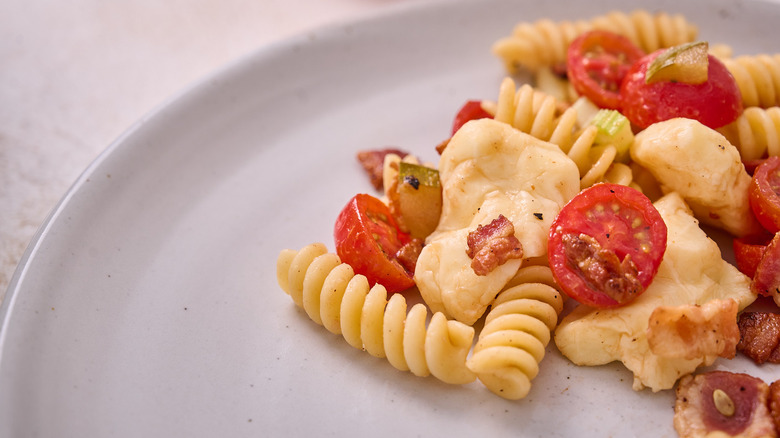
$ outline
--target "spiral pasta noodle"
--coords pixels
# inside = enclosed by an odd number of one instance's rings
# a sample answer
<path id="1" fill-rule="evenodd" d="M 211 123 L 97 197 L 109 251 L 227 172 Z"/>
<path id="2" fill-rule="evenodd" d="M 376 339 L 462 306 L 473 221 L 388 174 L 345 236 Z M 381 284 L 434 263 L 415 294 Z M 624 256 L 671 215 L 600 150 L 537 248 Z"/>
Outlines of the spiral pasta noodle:
<path id="1" fill-rule="evenodd" d="M 567 21 L 555 22 L 545 18 L 531 23 L 519 23 L 513 29 L 511 35 L 500 39 L 493 44 L 493 53 L 503 60 L 508 71 L 512 74 L 524 69 L 534 72 L 543 67 L 548 67 L 565 62 L 567 48 L 575 38 L 584 32 L 596 29 L 611 31 L 625 36 L 647 53 L 660 49 L 694 41 L 698 32 L 697 27 L 689 22 L 681 15 L 671 15 L 664 13 L 652 14 L 645 10 L 637 10 L 629 14 L 616 11 L 587 20 Z"/>
<path id="2" fill-rule="evenodd" d="M 717 130 L 722 134 L 739 150 L 740 155 L 743 160 L 751 160 L 758 159 L 768 156 L 780 156 L 780 107 L 772 107 L 767 109 L 756 107 L 749 107 L 732 123 Z"/>
<path id="3" fill-rule="evenodd" d="M 513 400 L 524 398 L 531 390 L 531 381 L 538 375 L 539 366 L 551 337 L 551 332 L 557 325 L 558 317 L 563 308 L 563 295 L 557 290 L 549 267 L 537 265 L 521 268 L 505 290 L 498 295 L 486 317 L 484 326 L 467 365 L 487 388 L 499 396 Z"/>
<path id="4" fill-rule="evenodd" d="M 580 173 L 581 189 L 603 181 L 630 186 L 641 189 L 634 181 L 631 168 L 627 165 L 616 161 L 617 149 L 611 145 L 594 145 L 597 133 L 596 126 L 589 126 L 582 130 L 577 130 L 577 109 L 571 105 L 560 114 L 560 106 L 553 97 L 540 92 L 528 84 L 524 84 L 515 92 L 515 82 L 510 78 L 505 78 L 500 87 L 495 119 L 509 124 L 519 130 L 542 140 L 555 144 L 575 162 Z"/>
<path id="5" fill-rule="evenodd" d="M 349 344 L 376 357 L 385 358 L 396 368 L 403 371 L 409 371 L 418 376 L 432 375 L 445 383 L 464 384 L 474 381 L 476 377 L 465 364 L 474 336 L 474 328 L 455 321 L 448 321 L 444 315 L 438 312 L 433 315 L 427 327 L 428 310 L 424 304 L 417 304 L 407 313 L 407 303 L 402 294 L 393 294 L 388 302 L 386 289 L 380 285 L 370 287 L 366 278 L 361 275 L 356 275 L 350 266 L 341 262 L 336 254 L 329 253 L 323 244 L 316 243 L 303 247 L 300 251 L 283 250 L 277 260 L 277 280 L 280 286 L 311 319 L 335 334 L 341 334 Z"/>
<path id="6" fill-rule="evenodd" d="M 759 55 L 746 55 L 733 58 L 726 58 L 720 59 L 735 79 L 742 96 L 743 106 L 748 107 L 756 106 L 764 108 L 780 105 L 780 54 L 772 55 L 763 54 Z"/>

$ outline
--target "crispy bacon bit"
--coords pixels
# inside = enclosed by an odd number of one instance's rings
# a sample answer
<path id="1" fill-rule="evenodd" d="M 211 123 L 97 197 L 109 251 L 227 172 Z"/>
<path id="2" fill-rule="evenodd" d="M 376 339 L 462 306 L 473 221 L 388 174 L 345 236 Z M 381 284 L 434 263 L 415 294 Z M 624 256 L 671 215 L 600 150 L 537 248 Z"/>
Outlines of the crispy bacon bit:
<path id="1" fill-rule="evenodd" d="M 644 291 L 638 277 L 638 268 L 627 254 L 622 262 L 614 251 L 602 248 L 596 239 L 586 234 L 567 234 L 562 237 L 566 259 L 572 266 L 592 288 L 602 291 L 607 295 L 619 303 L 628 302 L 636 295 Z"/>
<path id="2" fill-rule="evenodd" d="M 687 375 L 681 379 L 676 390 L 674 426 L 681 438 L 712 436 L 774 437 L 776 433 L 768 408 L 769 386 L 760 379 L 745 374 L 720 371 L 714 371 L 694 376 Z"/>
<path id="3" fill-rule="evenodd" d="M 382 189 L 383 185 L 383 169 L 385 156 L 392 153 L 397 155 L 402 158 L 409 154 L 398 149 L 386 148 L 387 149 L 359 151 L 357 155 L 358 160 L 368 175 L 372 185 L 378 190 Z"/>
<path id="4" fill-rule="evenodd" d="M 521 243 L 514 235 L 514 227 L 511 221 L 502 215 L 485 226 L 479 225 L 476 230 L 469 233 L 467 239 L 468 248 L 467 253 L 472 260 L 471 267 L 477 275 L 483 276 L 488 274 L 508 260 L 522 258 L 523 252 Z"/>
<path id="5" fill-rule="evenodd" d="M 414 238 L 412 240 L 402 246 L 395 255 L 400 264 L 410 273 L 414 273 L 416 264 L 423 247 L 423 240 Z"/>
<path id="6" fill-rule="evenodd" d="M 450 139 L 446 139 L 437 145 L 436 148 L 435 148 L 439 155 L 441 155 L 448 145 L 450 141 Z"/>
<path id="7" fill-rule="evenodd" d="M 736 348 L 759 364 L 766 362 L 776 363 L 780 363 L 780 315 L 766 312 L 744 312 L 739 318 L 738 325 L 741 338 Z"/>
<path id="8" fill-rule="evenodd" d="M 769 411 L 774 423 L 776 429 L 780 434 L 780 379 L 772 383 L 769 387 L 768 402 Z"/>
<path id="9" fill-rule="evenodd" d="M 707 356 L 719 356 L 732 359 L 736 353 L 736 347 L 740 337 L 737 322 L 738 303 L 731 299 L 710 301 L 702 305 L 660 306 L 653 311 L 649 319 L 647 337 L 650 349 L 654 354 L 664 357 L 691 359 Z"/>
<path id="10" fill-rule="evenodd" d="M 552 73 L 561 79 L 566 79 L 568 78 L 568 74 L 567 65 L 565 62 L 559 62 L 552 65 L 551 68 Z"/>

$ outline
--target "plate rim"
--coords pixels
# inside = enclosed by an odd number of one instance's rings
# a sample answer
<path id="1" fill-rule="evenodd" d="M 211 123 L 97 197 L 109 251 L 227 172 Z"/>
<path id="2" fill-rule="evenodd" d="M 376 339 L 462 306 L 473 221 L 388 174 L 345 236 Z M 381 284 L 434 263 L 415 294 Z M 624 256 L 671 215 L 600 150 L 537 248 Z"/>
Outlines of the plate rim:
<path id="1" fill-rule="evenodd" d="M 68 207 L 71 199 L 100 168 L 105 161 L 124 148 L 133 146 L 128 144 L 142 131 L 148 122 L 174 116 L 187 109 L 186 100 L 195 100 L 216 92 L 222 83 L 230 83 L 231 76 L 239 76 L 251 68 L 253 64 L 266 62 L 274 56 L 283 53 L 298 44 L 304 44 L 314 38 L 327 38 L 356 23 L 367 23 L 373 20 L 383 20 L 420 10 L 431 9 L 459 3 L 476 3 L 482 0 L 422 0 L 387 5 L 309 28 L 256 47 L 241 55 L 208 71 L 198 78 L 185 84 L 143 113 L 114 139 L 107 144 L 81 171 L 48 212 L 28 242 L 13 271 L 0 306 L 0 363 L 2 365 L 8 331 L 16 302 L 22 292 L 26 275 L 53 225 Z"/>
<path id="2" fill-rule="evenodd" d="M 218 77 L 229 81 L 231 75 L 240 74 L 246 68 L 251 68 L 251 63 L 264 61 L 278 50 L 284 50 L 297 41 L 306 41 L 312 32 L 326 35 L 360 20 L 383 19 L 389 15 L 405 13 L 409 10 L 435 8 L 441 4 L 478 3 L 474 0 L 460 0 L 452 2 L 438 0 L 418 4 L 414 7 L 401 7 L 370 14 L 366 17 L 349 19 L 342 23 L 335 23 L 320 27 L 280 41 L 253 51 L 205 76 L 155 107 L 125 130 L 118 138 L 110 143 L 83 171 L 53 208 L 36 232 L 25 251 L 9 283 L 8 291 L 0 309 L 0 369 L 2 364 L 8 330 L 12 317 L 14 304 L 18 299 L 26 275 L 31 263 L 43 244 L 50 229 L 67 208 L 71 199 L 92 175 L 99 171 L 102 164 L 113 154 L 128 143 L 145 126 L 147 121 L 178 114 L 188 99 L 200 99 L 202 93 L 208 94 L 221 85 L 213 83 Z M 775 4 L 768 0 L 750 0 L 758 3 Z"/>

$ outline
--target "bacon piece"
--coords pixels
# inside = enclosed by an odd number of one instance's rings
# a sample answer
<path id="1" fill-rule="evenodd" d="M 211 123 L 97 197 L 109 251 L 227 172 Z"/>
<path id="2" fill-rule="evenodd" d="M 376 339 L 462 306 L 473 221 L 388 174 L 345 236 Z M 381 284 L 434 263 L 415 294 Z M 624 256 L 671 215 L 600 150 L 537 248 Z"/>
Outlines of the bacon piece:
<path id="1" fill-rule="evenodd" d="M 597 240 L 591 236 L 584 234 L 567 234 L 562 237 L 565 256 L 573 268 L 579 271 L 583 278 L 593 289 L 600 290 L 619 303 L 629 302 L 635 296 L 644 290 L 638 278 L 638 269 L 628 254 L 621 262 L 615 252 L 601 247 Z"/>
<path id="2" fill-rule="evenodd" d="M 402 246 L 397 252 L 395 256 L 401 265 L 410 273 L 414 273 L 417 261 L 424 245 L 422 240 L 414 238 Z"/>
<path id="3" fill-rule="evenodd" d="M 775 426 L 776 430 L 780 433 L 780 379 L 772 383 L 769 387 L 768 404 L 769 410 Z"/>
<path id="4" fill-rule="evenodd" d="M 745 312 L 739 316 L 738 326 L 741 338 L 736 348 L 759 364 L 766 362 L 776 363 L 780 363 L 780 315 L 766 312 Z"/>
<path id="5" fill-rule="evenodd" d="M 477 275 L 483 276 L 489 274 L 494 269 L 511 259 L 523 258 L 523 251 L 521 243 L 514 235 L 514 225 L 505 216 L 501 215 L 486 226 L 479 225 L 476 230 L 469 233 L 467 239 L 468 248 L 467 253 L 472 260 L 471 267 Z"/>
<path id="6" fill-rule="evenodd" d="M 655 309 L 650 316 L 648 324 L 647 337 L 651 352 L 659 356 L 674 358 L 692 359 L 707 356 L 719 356 L 732 359 L 736 353 L 736 347 L 740 337 L 737 321 L 738 304 L 732 299 L 720 300 L 716 299 L 701 305 L 661 306 Z"/>
<path id="7" fill-rule="evenodd" d="M 363 167 L 375 189 L 381 190 L 383 186 L 383 169 L 385 156 L 389 154 L 394 154 L 398 155 L 402 158 L 409 154 L 408 153 L 395 148 L 387 148 L 385 149 L 358 151 L 357 159 Z"/>
<path id="8" fill-rule="evenodd" d="M 713 371 L 695 376 L 686 376 L 681 379 L 676 390 L 676 398 L 674 420 L 674 427 L 681 438 L 704 437 L 713 432 L 720 432 L 719 436 L 762 437 L 777 437 L 767 405 L 769 386 L 760 379 L 745 374 L 720 371 Z"/>
<path id="9" fill-rule="evenodd" d="M 439 155 L 441 155 L 448 145 L 451 139 L 448 138 L 437 145 L 435 148 Z"/>
<path id="10" fill-rule="evenodd" d="M 560 62 L 556 63 L 551 66 L 551 70 L 553 74 L 561 79 L 567 79 L 568 77 L 568 71 L 566 62 Z"/>

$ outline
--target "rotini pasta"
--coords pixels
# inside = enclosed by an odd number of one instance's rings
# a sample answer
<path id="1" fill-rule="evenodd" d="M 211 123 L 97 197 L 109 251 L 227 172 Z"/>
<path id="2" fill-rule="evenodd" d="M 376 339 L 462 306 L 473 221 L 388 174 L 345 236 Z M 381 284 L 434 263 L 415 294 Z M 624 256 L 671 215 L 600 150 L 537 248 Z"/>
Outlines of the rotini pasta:
<path id="1" fill-rule="evenodd" d="M 507 70 L 511 73 L 517 73 L 521 68 L 534 72 L 543 67 L 548 67 L 564 62 L 569 44 L 579 35 L 589 30 L 600 29 L 611 31 L 625 36 L 646 52 L 693 41 L 698 33 L 697 27 L 689 22 L 681 15 L 669 15 L 664 13 L 652 14 L 644 10 L 638 10 L 628 14 L 616 11 L 588 20 L 566 21 L 555 22 L 545 19 L 530 23 L 520 23 L 515 26 L 510 36 L 497 40 L 493 46 L 493 52 L 504 61 Z"/>
<path id="2" fill-rule="evenodd" d="M 738 149 L 743 160 L 759 159 L 766 156 L 780 156 L 780 107 L 773 107 L 766 109 L 755 107 L 748 107 L 734 122 L 718 130 Z"/>
<path id="3" fill-rule="evenodd" d="M 334 334 L 341 334 L 349 344 L 376 357 L 385 358 L 396 368 L 403 371 L 409 371 L 418 376 L 432 375 L 445 383 L 464 384 L 475 380 L 475 375 L 465 364 L 474 336 L 473 327 L 454 321 L 448 321 L 441 312 L 434 314 L 426 327 L 428 312 L 425 305 L 417 304 L 407 313 L 407 303 L 402 294 L 393 294 L 388 302 L 386 289 L 380 285 L 371 286 L 363 275 L 355 275 L 350 266 L 341 262 L 336 254 L 329 253 L 323 244 L 317 243 L 303 247 L 300 251 L 283 250 L 277 260 L 277 279 L 280 286 L 301 307 L 313 321 L 325 327 Z"/>
<path id="4" fill-rule="evenodd" d="M 616 161 L 617 151 L 613 145 L 594 145 L 597 133 L 596 126 L 589 126 L 582 130 L 577 129 L 577 109 L 571 105 L 560 114 L 560 106 L 554 98 L 536 90 L 532 86 L 525 84 L 515 91 L 515 82 L 510 78 L 505 78 L 500 87 L 495 119 L 508 124 L 519 130 L 535 137 L 555 144 L 576 163 L 580 173 L 581 189 L 603 181 L 632 186 L 639 189 L 633 180 L 631 167 Z"/>
<path id="5" fill-rule="evenodd" d="M 555 74 L 551 68 L 541 68 L 534 74 L 533 81 L 537 89 L 552 96 L 558 101 L 567 104 L 573 103 L 581 96 L 574 87 L 573 83 L 563 76 Z"/>
<path id="6" fill-rule="evenodd" d="M 488 314 L 473 353 L 466 364 L 486 387 L 499 396 L 514 400 L 524 398 L 530 390 L 532 381 L 539 373 L 539 366 L 551 337 L 550 332 L 556 327 L 559 315 L 563 308 L 563 296 L 555 287 L 555 283 L 549 268 L 545 266 L 530 266 L 521 268 L 505 290 L 498 295 Z"/>
<path id="7" fill-rule="evenodd" d="M 733 58 L 725 58 L 721 60 L 734 77 L 742 96 L 743 106 L 748 107 L 758 106 L 764 108 L 780 105 L 780 54 L 770 55 L 762 54 L 740 56 Z"/>

